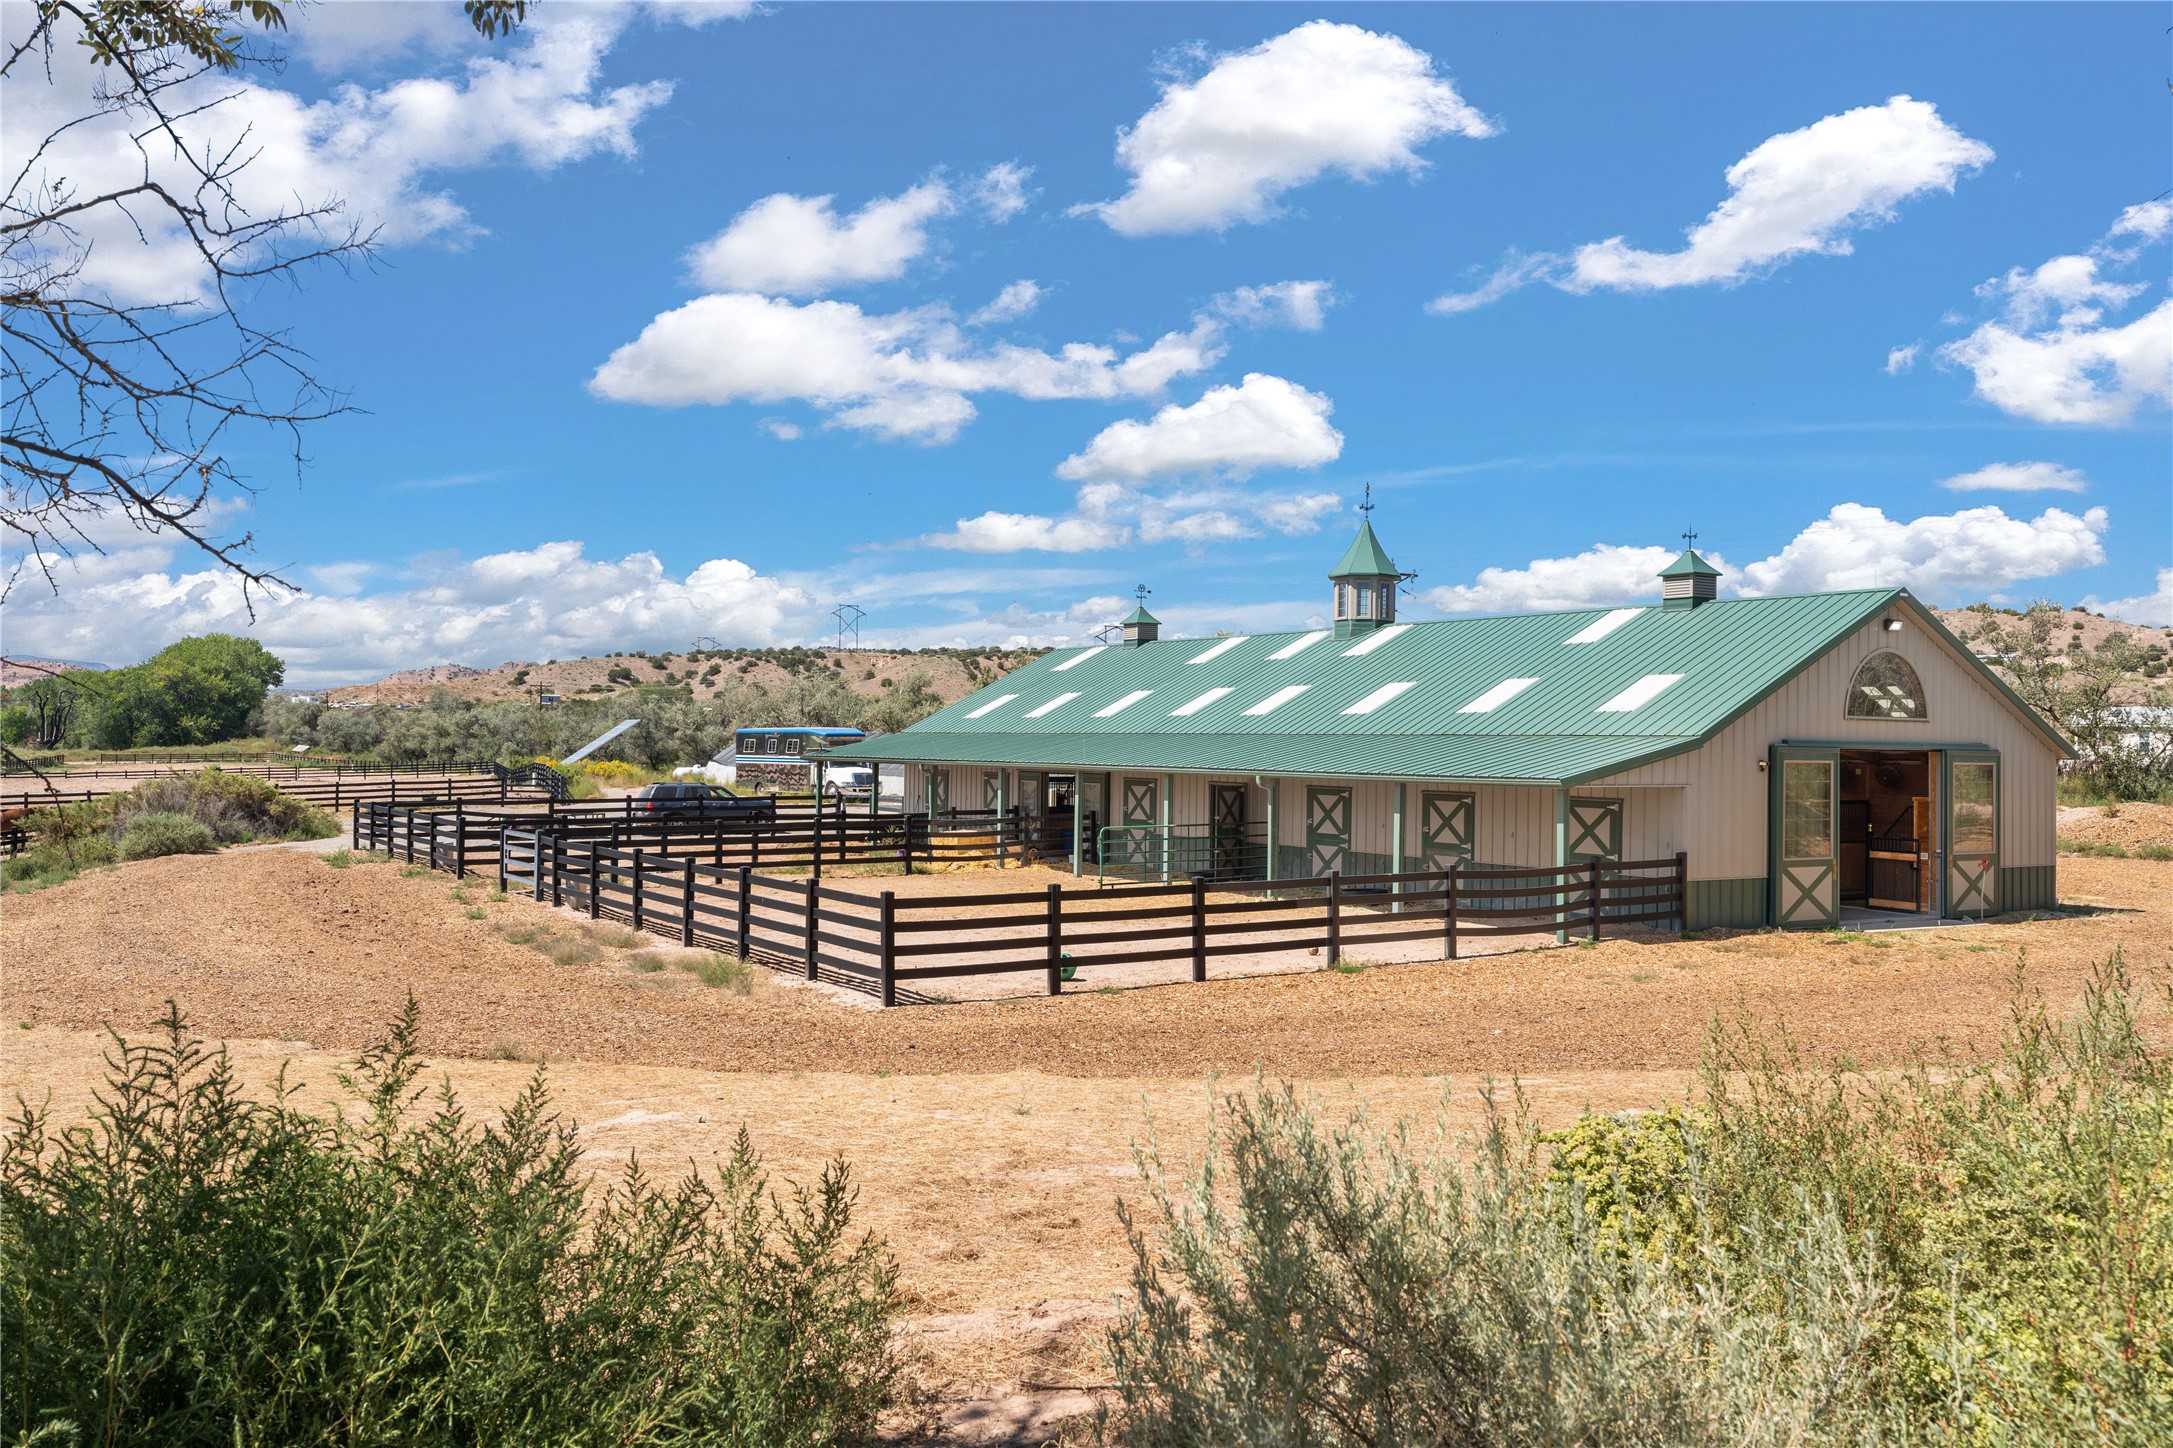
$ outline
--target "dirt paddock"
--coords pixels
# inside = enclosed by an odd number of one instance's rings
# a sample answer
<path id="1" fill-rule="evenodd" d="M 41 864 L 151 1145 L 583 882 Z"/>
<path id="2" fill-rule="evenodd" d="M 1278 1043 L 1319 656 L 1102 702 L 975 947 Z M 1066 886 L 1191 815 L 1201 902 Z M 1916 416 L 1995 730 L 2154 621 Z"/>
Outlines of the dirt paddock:
<path id="1" fill-rule="evenodd" d="M 1430 1112 L 1447 1096 L 1454 1119 L 1473 1121 L 1483 1077 L 1518 1077 L 1540 1121 L 1667 1101 L 1687 1090 L 1708 1022 L 1745 1013 L 1783 1022 L 1811 1061 L 1898 1062 L 1928 1042 L 1971 1055 L 1991 1048 L 2005 1020 L 2017 964 L 2056 1009 L 2073 1000 L 2095 962 L 2117 948 L 2140 970 L 2173 970 L 2173 863 L 2065 856 L 2059 870 L 2065 917 L 1864 936 L 1716 933 L 1690 942 L 1661 936 L 1339 972 L 1322 968 L 1113 991 L 882 1009 L 762 971 L 744 995 L 677 968 L 684 954 L 519 897 L 382 862 L 338 868 L 302 850 L 269 849 L 134 864 L 0 902 L 0 1092 L 49 1101 L 57 1118 L 75 1117 L 96 1081 L 107 1026 L 141 1036 L 171 997 L 203 1035 L 228 1042 L 245 1081 L 267 1082 L 283 1060 L 318 1094 L 413 992 L 423 1008 L 422 1046 L 476 1109 L 507 1100 L 541 1059 L 596 1168 L 615 1169 L 634 1151 L 657 1170 L 714 1160 L 743 1123 L 779 1175 L 806 1179 L 839 1153 L 853 1162 L 864 1224 L 885 1234 L 901 1262 L 926 1381 L 944 1404 L 950 1442 L 1041 1442 L 1046 1422 L 1086 1406 L 1101 1376 L 1092 1341 L 1112 1320 L 1130 1260 L 1112 1206 L 1139 1186 L 1129 1155 L 1147 1114 L 1173 1158 L 1197 1151 L 1212 1091 L 1260 1073 L 1303 1082 L 1333 1108 L 1366 1103 L 1378 1117 Z M 992 889 L 991 877 L 943 876 L 914 890 Z M 558 964 L 538 951 L 555 940 L 571 946 L 575 963 Z"/>

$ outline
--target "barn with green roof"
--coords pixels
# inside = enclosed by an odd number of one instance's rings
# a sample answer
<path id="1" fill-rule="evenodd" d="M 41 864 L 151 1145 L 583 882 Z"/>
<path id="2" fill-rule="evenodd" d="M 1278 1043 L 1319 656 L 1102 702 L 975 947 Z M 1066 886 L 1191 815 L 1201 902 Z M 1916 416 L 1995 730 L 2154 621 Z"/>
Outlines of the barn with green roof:
<path id="1" fill-rule="evenodd" d="M 1718 569 L 1689 549 L 1659 575 L 1659 598 L 1629 607 L 1418 621 L 1397 618 L 1399 571 L 1367 521 L 1331 574 L 1331 604 L 1320 627 L 1287 633 L 1166 639 L 1144 604 L 1123 624 L 1122 642 L 1056 651 L 905 730 L 851 749 L 852 758 L 906 764 L 908 800 L 932 812 L 994 810 L 1069 817 L 1075 869 L 1108 861 L 1177 860 L 1225 877 L 1280 879 L 1441 869 L 1455 862 L 1510 866 L 1687 856 L 1689 927 L 1895 923 L 2051 906 L 2054 902 L 2054 797 L 2064 741 L 1906 590 L 1889 588 L 1790 596 L 1718 598 Z"/>

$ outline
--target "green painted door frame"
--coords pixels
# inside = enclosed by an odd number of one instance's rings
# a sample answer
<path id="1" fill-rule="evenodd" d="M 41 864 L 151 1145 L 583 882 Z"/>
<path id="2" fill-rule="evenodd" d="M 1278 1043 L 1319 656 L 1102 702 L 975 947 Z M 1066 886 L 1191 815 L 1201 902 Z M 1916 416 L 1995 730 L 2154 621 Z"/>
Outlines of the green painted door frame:
<path id="1" fill-rule="evenodd" d="M 1309 876 L 1318 877 L 1344 869 L 1350 845 L 1353 790 L 1348 788 L 1309 786 L 1306 791 L 1305 833 L 1306 847 L 1306 865 Z"/>
<path id="2" fill-rule="evenodd" d="M 2000 911 L 1998 897 L 2001 767 L 1997 750 L 1947 750 L 1943 756 L 1940 872 L 1943 891 L 1943 914 L 1950 917 L 1985 916 Z"/>
<path id="3" fill-rule="evenodd" d="M 1774 745 L 1769 754 L 1769 924 L 1785 927 L 1832 928 L 1839 920 L 1839 881 L 1837 796 L 1840 752 L 1837 748 Z"/>

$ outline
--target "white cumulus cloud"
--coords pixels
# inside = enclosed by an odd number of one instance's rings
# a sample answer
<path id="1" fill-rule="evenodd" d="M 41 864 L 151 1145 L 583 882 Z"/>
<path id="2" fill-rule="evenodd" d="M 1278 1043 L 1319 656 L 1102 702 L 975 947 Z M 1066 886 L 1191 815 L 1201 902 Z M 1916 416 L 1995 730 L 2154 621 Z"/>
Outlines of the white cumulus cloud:
<path id="1" fill-rule="evenodd" d="M 1196 404 L 1166 406 L 1145 422 L 1128 419 L 1114 423 L 1093 438 L 1082 452 L 1066 459 L 1057 469 L 1059 476 L 1075 480 L 1097 478 L 1135 481 L 1189 473 L 1213 473 L 1237 478 L 1264 468 L 1317 466 L 1339 457 L 1344 437 L 1327 422 L 1334 406 L 1327 397 L 1270 374 L 1248 373 L 1239 385 L 1211 387 Z"/>
<path id="2" fill-rule="evenodd" d="M 1734 569 L 1718 551 L 1700 550 L 1722 572 L 1721 591 L 1746 597 L 1901 586 L 1934 601 L 1970 601 L 2022 580 L 2047 577 L 2103 562 L 2107 513 L 2099 507 L 2078 515 L 2050 507 L 2035 518 L 2013 518 L 1994 505 L 1904 521 L 1889 518 L 1877 507 L 1844 502 L 1807 527 L 1778 552 Z M 1493 613 L 1609 606 L 1654 598 L 1660 590 L 1656 574 L 1677 556 L 1673 547 L 1601 544 L 1574 556 L 1538 559 L 1520 568 L 1485 568 L 1472 583 L 1428 589 L 1424 599 L 1442 613 Z"/>
<path id="3" fill-rule="evenodd" d="M 1479 289 L 1436 298 L 1430 310 L 1451 314 L 1487 304 L 1532 281 L 1545 280 L 1569 292 L 1652 291 L 1686 286 L 1738 283 L 1803 255 L 1849 255 L 1854 233 L 1895 218 L 1900 203 L 1934 191 L 1952 191 L 1958 179 L 1992 160 L 1992 149 L 1950 126 L 1931 104 L 1901 94 L 1884 103 L 1830 115 L 1806 127 L 1767 138 L 1726 170 L 1729 195 L 1703 221 L 1687 230 L 1685 247 L 1674 251 L 1641 250 L 1619 236 L 1578 247 L 1567 256 L 1513 254 Z"/>
<path id="4" fill-rule="evenodd" d="M 1231 321 L 1254 327 L 1283 326 L 1302 331 L 1318 331 L 1323 327 L 1327 310 L 1338 300 L 1330 283 L 1322 280 L 1307 280 L 1239 287 L 1215 297 L 1209 311 Z"/>
<path id="5" fill-rule="evenodd" d="M 1253 538 L 1268 533 L 1299 535 L 1318 531 L 1324 519 L 1341 508 L 1341 496 L 1331 492 L 1262 495 L 1225 486 L 1210 486 L 1163 494 L 1147 493 L 1127 483 L 1095 481 L 1080 486 L 1072 514 L 1065 517 L 994 511 L 959 520 L 952 530 L 914 539 L 917 546 L 983 553 L 1100 551 L 1132 544 L 1174 541 L 1193 549 L 1210 542 Z"/>
<path id="6" fill-rule="evenodd" d="M 2173 566 L 2157 570 L 2154 590 L 2137 596 L 2106 601 L 2093 595 L 2084 599 L 2082 606 L 2107 617 L 2138 625 L 2157 627 L 2173 627 Z"/>
<path id="7" fill-rule="evenodd" d="M 1940 480 L 1938 486 L 1951 491 L 2056 491 L 2080 493 L 2088 489 L 2088 480 L 2078 469 L 2049 462 L 2024 462 L 2020 463 L 1997 463 Z"/>
<path id="8" fill-rule="evenodd" d="M 1273 218 L 1284 193 L 1333 173 L 1364 181 L 1394 170 L 1414 174 L 1425 166 L 1417 147 L 1444 134 L 1489 137 L 1497 128 L 1436 73 L 1432 58 L 1397 37 L 1318 19 L 1240 53 L 1221 56 L 1202 76 L 1165 85 L 1160 101 L 1119 137 L 1118 160 L 1134 176 L 1129 191 L 1114 201 L 1081 208 L 1128 237 L 1216 229 Z"/>
<path id="9" fill-rule="evenodd" d="M 1021 279 L 1005 286 L 991 301 L 968 316 L 967 325 L 980 326 L 1016 320 L 1033 312 L 1038 306 L 1043 294 L 1042 288 L 1031 279 Z"/>
<path id="10" fill-rule="evenodd" d="M 769 195 L 748 207 L 722 232 L 689 253 L 690 274 L 702 285 L 721 290 L 744 290 L 799 295 L 820 294 L 840 286 L 894 279 L 929 248 L 928 223 L 955 208 L 949 187 L 939 181 L 929 181 L 895 196 L 874 199 L 844 218 L 835 213 L 832 196 Z"/>
<path id="11" fill-rule="evenodd" d="M 1978 294 L 1999 304 L 2000 315 L 1939 349 L 1940 358 L 1970 370 L 1977 395 L 2007 414 L 2043 423 L 2113 426 L 2127 422 L 2141 406 L 2173 406 L 2173 299 L 2120 326 L 2107 321 L 2107 313 L 2120 310 L 2149 289 L 2147 281 L 2121 281 L 2107 271 L 2134 265 L 2145 247 L 2163 241 L 2173 225 L 2173 207 L 2154 201 L 2125 209 L 2105 238 L 2084 253 L 2057 256 L 2028 271 L 2018 267 L 1978 288 Z M 2131 246 L 2116 244 L 2120 237 L 2140 238 Z"/>
<path id="12" fill-rule="evenodd" d="M 1895 347 L 1889 351 L 1885 364 L 1885 370 L 1889 376 L 1898 375 L 1912 370 L 1921 352 L 1921 343 L 1914 342 L 1903 346 Z"/>
<path id="13" fill-rule="evenodd" d="M 1075 552 L 1094 551 L 1123 545 L 1130 540 L 1130 529 L 1101 517 L 1081 516 L 1059 519 L 1041 515 L 991 511 L 958 521 L 952 532 L 929 535 L 920 541 L 926 546 L 978 553 L 1006 553 L 1022 551 Z"/>

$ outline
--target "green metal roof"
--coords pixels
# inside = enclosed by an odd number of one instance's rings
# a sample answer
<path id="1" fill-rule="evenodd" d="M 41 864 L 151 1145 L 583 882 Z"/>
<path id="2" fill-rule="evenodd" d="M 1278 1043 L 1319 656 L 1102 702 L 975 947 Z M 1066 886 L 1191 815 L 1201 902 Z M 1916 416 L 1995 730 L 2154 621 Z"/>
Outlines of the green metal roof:
<path id="1" fill-rule="evenodd" d="M 1340 637 L 1331 630 L 1092 647 L 1054 652 L 902 732 L 832 752 L 853 759 L 1578 784 L 1696 747 L 1899 598 L 1951 643 L 1932 616 L 1899 590 L 1885 590 L 1711 602 L 1690 610 L 1641 607 L 1394 624 L 1362 635 Z"/>
<path id="2" fill-rule="evenodd" d="M 1691 549 L 1686 549 L 1679 557 L 1658 575 L 1662 578 L 1683 577 L 1700 575 L 1714 577 L 1720 577 L 1720 571 Z"/>
<path id="3" fill-rule="evenodd" d="M 1159 620 L 1149 613 L 1143 604 L 1136 608 L 1133 614 L 1126 617 L 1121 623 L 1127 626 L 1141 624 L 1159 624 Z"/>
<path id="4" fill-rule="evenodd" d="M 1340 561 L 1328 576 L 1331 580 L 1356 576 L 1398 576 L 1398 571 L 1370 526 L 1370 520 L 1364 520 L 1356 537 Z"/>

